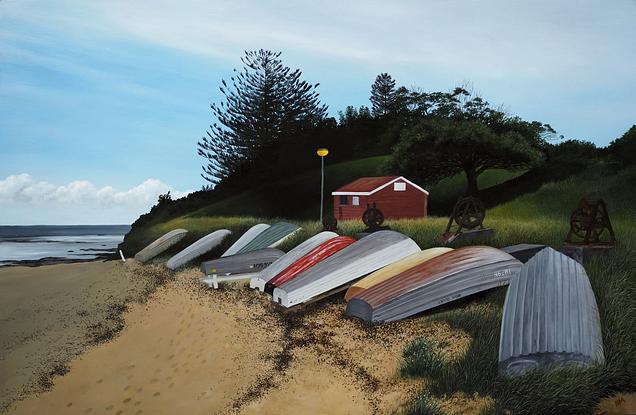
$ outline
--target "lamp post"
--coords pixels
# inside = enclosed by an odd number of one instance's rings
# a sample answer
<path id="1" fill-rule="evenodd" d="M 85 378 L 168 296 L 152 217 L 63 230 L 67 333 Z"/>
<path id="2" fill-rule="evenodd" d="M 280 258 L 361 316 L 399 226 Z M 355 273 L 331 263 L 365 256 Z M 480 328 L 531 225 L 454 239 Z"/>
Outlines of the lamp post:
<path id="1" fill-rule="evenodd" d="M 320 209 L 320 220 L 322 223 L 323 215 L 323 207 L 324 185 L 324 159 L 328 154 L 329 152 L 327 148 L 320 148 L 317 150 L 317 154 L 321 159 L 321 186 Z"/>

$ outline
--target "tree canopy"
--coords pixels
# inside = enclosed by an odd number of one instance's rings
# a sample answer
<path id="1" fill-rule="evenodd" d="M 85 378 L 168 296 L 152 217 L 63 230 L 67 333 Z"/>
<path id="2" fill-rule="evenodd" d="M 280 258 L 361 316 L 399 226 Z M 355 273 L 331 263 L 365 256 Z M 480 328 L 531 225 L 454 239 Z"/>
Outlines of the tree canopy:
<path id="1" fill-rule="evenodd" d="M 206 159 L 201 177 L 215 184 L 231 176 L 248 170 L 276 144 L 283 140 L 288 140 L 320 123 L 327 113 L 327 106 L 321 103 L 316 89 L 319 84 L 311 84 L 301 79 L 302 72 L 298 69 L 292 70 L 283 64 L 280 58 L 281 53 L 262 49 L 257 51 L 246 51 L 242 61 L 245 67 L 240 71 L 236 70 L 229 83 L 223 80 L 220 89 L 224 99 L 219 104 L 213 103 L 211 108 L 215 121 L 198 143 L 198 154 Z"/>
<path id="2" fill-rule="evenodd" d="M 402 130 L 399 140 L 385 169 L 407 175 L 424 183 L 433 184 L 444 178 L 461 172 L 465 173 L 467 181 L 467 194 L 474 194 L 478 192 L 477 177 L 486 170 L 499 168 L 512 169 L 528 168 L 540 164 L 544 158 L 545 134 L 554 133 L 550 126 L 536 122 L 526 122 L 517 117 L 511 117 L 498 110 L 492 109 L 486 101 L 469 93 L 465 89 L 459 88 L 451 93 L 421 96 L 415 110 L 426 112 L 427 116 L 415 124 Z"/>

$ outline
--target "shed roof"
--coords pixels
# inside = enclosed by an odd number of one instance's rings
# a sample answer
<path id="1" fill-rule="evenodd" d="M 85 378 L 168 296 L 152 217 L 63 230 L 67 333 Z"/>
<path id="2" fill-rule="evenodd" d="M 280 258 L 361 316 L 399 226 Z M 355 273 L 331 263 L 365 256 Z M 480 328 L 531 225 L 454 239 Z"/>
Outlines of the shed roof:
<path id="1" fill-rule="evenodd" d="M 412 182 L 402 176 L 382 176 L 378 177 L 363 177 L 358 179 L 335 190 L 331 195 L 370 195 L 397 181 L 403 181 L 411 185 L 417 189 L 428 195 L 429 192 Z"/>

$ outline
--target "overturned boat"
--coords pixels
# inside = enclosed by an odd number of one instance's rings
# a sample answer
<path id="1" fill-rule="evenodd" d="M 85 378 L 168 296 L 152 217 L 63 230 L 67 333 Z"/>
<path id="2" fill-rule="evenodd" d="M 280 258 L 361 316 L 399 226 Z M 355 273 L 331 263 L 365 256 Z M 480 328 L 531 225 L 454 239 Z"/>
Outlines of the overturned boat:
<path id="1" fill-rule="evenodd" d="M 452 248 L 438 247 L 424 250 L 410 255 L 403 259 L 378 270 L 356 282 L 348 289 L 345 295 L 345 301 L 349 301 L 349 299 L 361 293 L 365 290 L 379 283 L 395 276 L 406 270 L 445 253 L 452 251 Z"/>
<path id="2" fill-rule="evenodd" d="M 239 254 L 263 248 L 275 248 L 292 236 L 301 229 L 299 226 L 285 222 L 278 222 L 264 230 L 235 253 Z"/>
<path id="3" fill-rule="evenodd" d="M 269 280 L 265 285 L 264 292 L 272 293 L 275 287 L 279 286 L 288 281 L 293 279 L 298 275 L 355 242 L 356 240 L 347 236 L 338 236 L 324 242 L 315 248 L 282 271 Z M 263 291 L 262 287 L 256 287 L 262 290 Z"/>
<path id="4" fill-rule="evenodd" d="M 179 242 L 187 233 L 187 230 L 181 229 L 175 229 L 165 234 L 154 241 L 136 254 L 134 258 L 142 263 L 150 260 L 160 254 L 164 252 L 172 246 Z"/>
<path id="5" fill-rule="evenodd" d="M 522 266 L 521 262 L 501 250 L 485 246 L 475 246 L 456 249 L 426 261 L 376 285 L 351 298 L 346 307 L 346 314 L 370 322 L 388 322 L 403 319 L 438 306 L 476 293 L 507 284 L 511 278 L 517 274 Z"/>
<path id="6" fill-rule="evenodd" d="M 270 265 L 284 255 L 283 251 L 273 248 L 265 248 L 220 258 L 201 263 L 201 271 L 206 275 L 200 281 L 210 287 L 217 289 L 220 282 L 235 281 L 249 279 Z"/>
<path id="7" fill-rule="evenodd" d="M 169 259 L 166 264 L 167 268 L 173 270 L 185 264 L 190 261 L 203 255 L 220 245 L 225 238 L 231 234 L 231 231 L 224 229 L 213 232 L 201 238 Z"/>
<path id="8" fill-rule="evenodd" d="M 251 227 L 236 241 L 222 254 L 222 257 L 233 255 L 237 253 L 257 236 L 270 227 L 270 224 L 260 223 Z"/>
<path id="9" fill-rule="evenodd" d="M 256 288 L 264 292 L 265 284 L 272 278 L 322 243 L 338 236 L 336 233 L 329 231 L 323 231 L 306 240 L 288 252 L 262 271 L 255 277 L 251 278 L 250 283 L 250 288 Z"/>
<path id="10" fill-rule="evenodd" d="M 320 296 L 326 295 L 333 290 L 340 288 L 353 281 L 376 270 L 399 260 L 420 250 L 417 244 L 405 235 L 391 230 L 383 230 L 371 234 L 354 243 L 305 271 L 291 280 L 274 289 L 273 294 L 273 300 L 285 307 L 291 307 L 308 301 Z"/>
<path id="11" fill-rule="evenodd" d="M 519 276 L 511 281 L 504 305 L 500 336 L 499 357 L 499 370 L 503 375 L 512 376 L 521 375 L 531 370 L 551 366 L 565 366 L 585 367 L 604 362 L 604 355 L 599 314 L 594 294 L 587 275 L 582 265 L 565 255 L 550 248 L 545 248 L 529 260 L 522 268 Z"/>
<path id="12" fill-rule="evenodd" d="M 523 263 L 525 263 L 540 251 L 544 249 L 547 245 L 535 244 L 527 244 L 523 243 L 525 244 L 520 244 L 508 246 L 501 248 L 501 250 L 511 255 L 519 260 Z"/>

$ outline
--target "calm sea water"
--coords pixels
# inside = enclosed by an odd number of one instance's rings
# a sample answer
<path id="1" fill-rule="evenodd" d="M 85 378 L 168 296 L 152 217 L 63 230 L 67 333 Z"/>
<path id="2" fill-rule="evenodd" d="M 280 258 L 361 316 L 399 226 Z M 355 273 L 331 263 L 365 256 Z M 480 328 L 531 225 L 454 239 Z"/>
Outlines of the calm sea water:
<path id="1" fill-rule="evenodd" d="M 64 225 L 62 226 L 0 226 L 0 266 L 13 264 L 17 261 L 30 260 L 37 260 L 45 258 L 66 259 L 93 259 L 100 254 L 115 252 L 116 246 L 122 241 L 124 236 L 130 229 L 130 225 Z"/>

